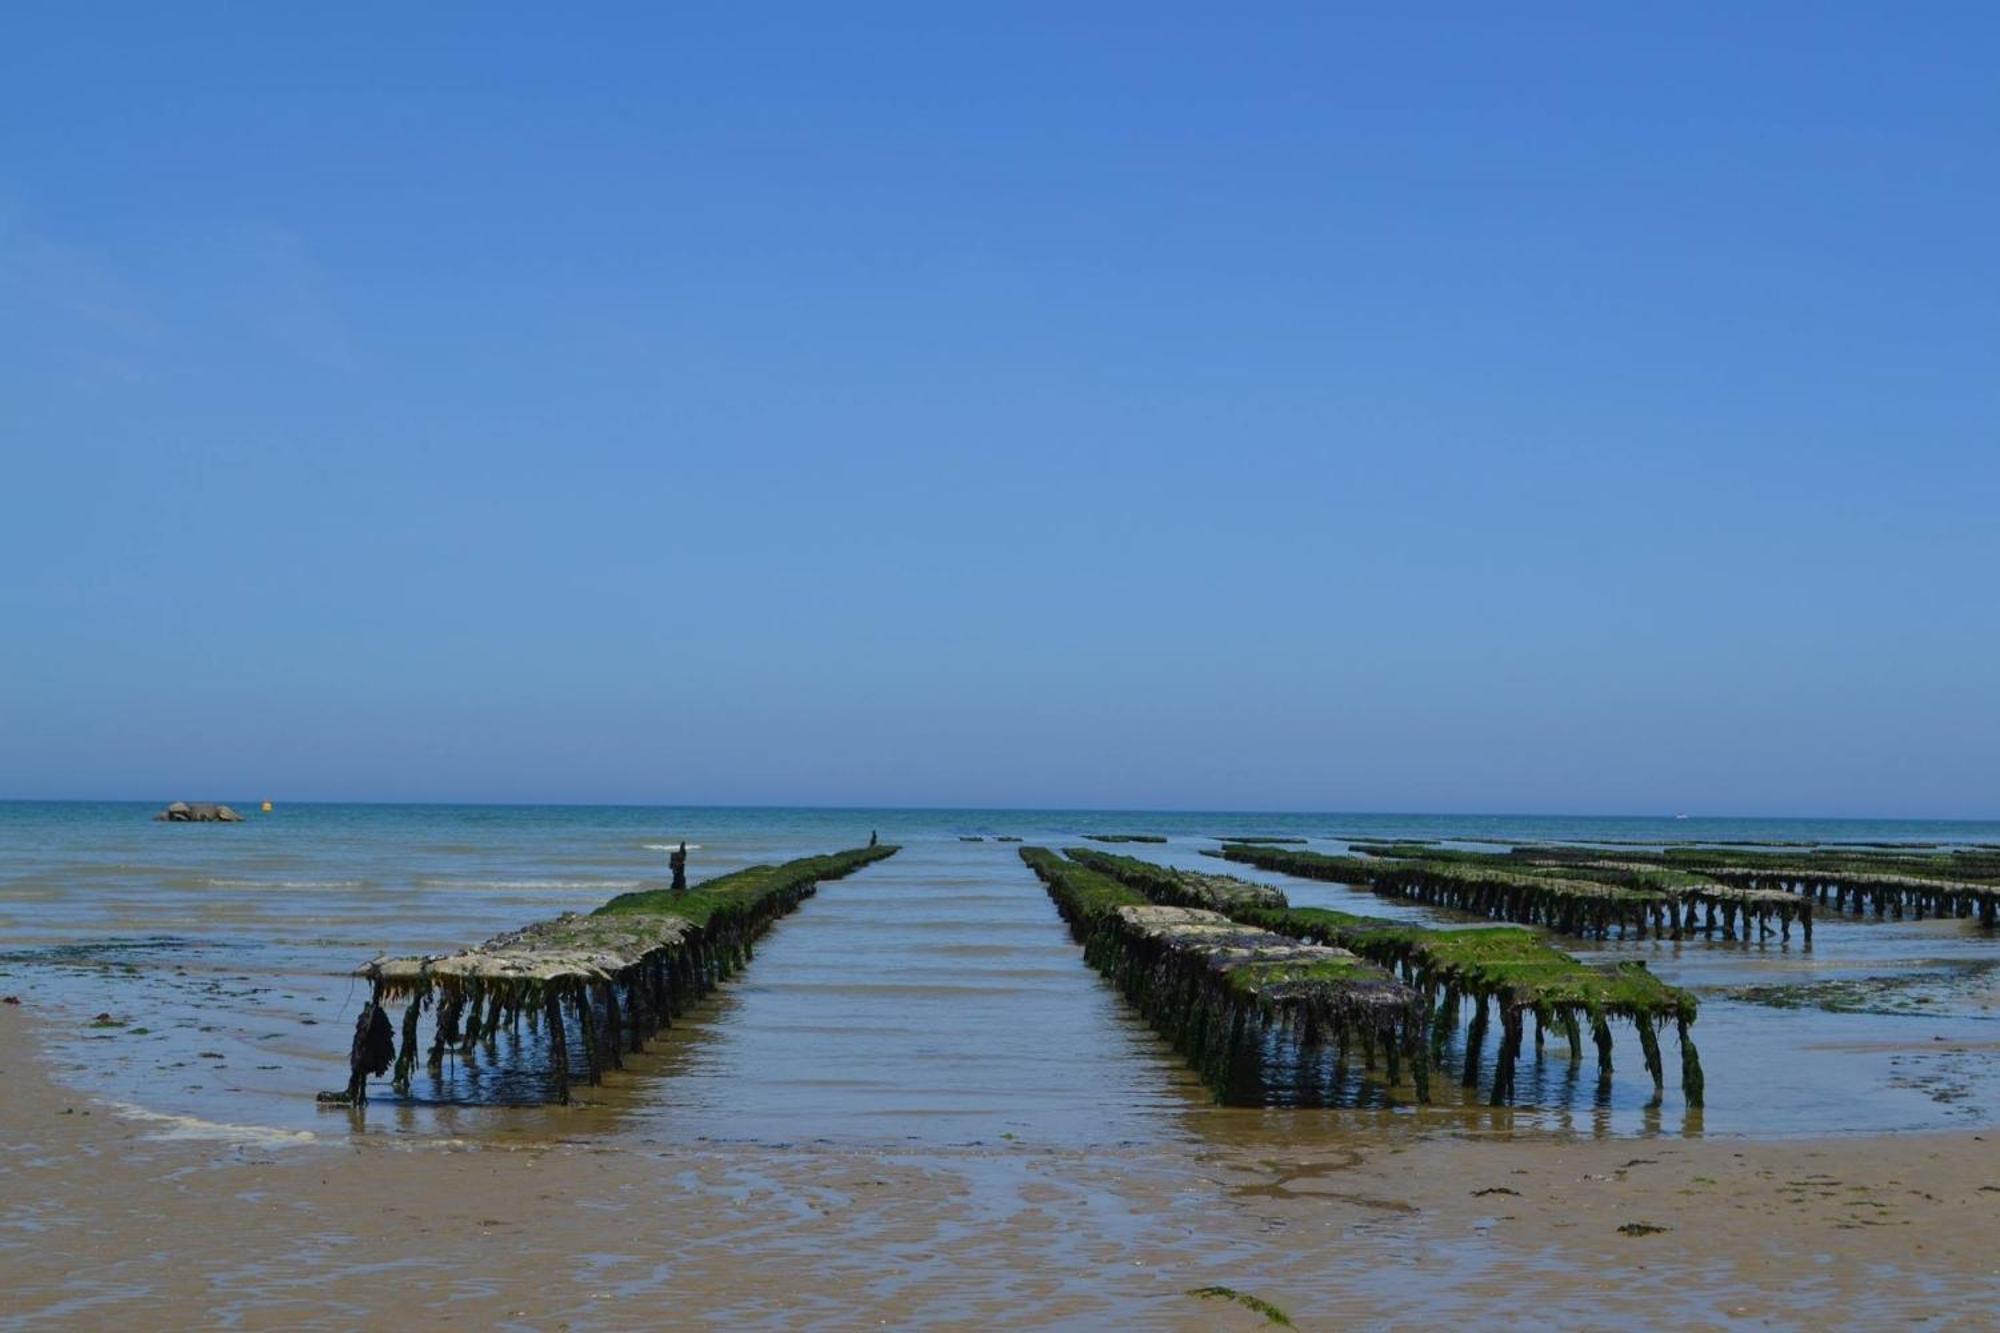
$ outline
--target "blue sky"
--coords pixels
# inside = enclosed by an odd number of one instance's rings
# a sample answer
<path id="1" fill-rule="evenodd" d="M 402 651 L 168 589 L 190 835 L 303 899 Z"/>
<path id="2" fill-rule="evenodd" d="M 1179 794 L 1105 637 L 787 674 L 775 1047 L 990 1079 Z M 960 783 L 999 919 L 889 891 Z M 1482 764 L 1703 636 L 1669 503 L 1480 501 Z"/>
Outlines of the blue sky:
<path id="1" fill-rule="evenodd" d="M 242 7 L 13 7 L 0 28 L 0 795 L 978 804 L 1479 811 L 2000 816 L 2000 265 L 1999 10 L 1981 6 L 1456 6 L 1401 14 L 1151 5 L 629 8 L 563 16 L 467 6 L 280 13 Z"/>

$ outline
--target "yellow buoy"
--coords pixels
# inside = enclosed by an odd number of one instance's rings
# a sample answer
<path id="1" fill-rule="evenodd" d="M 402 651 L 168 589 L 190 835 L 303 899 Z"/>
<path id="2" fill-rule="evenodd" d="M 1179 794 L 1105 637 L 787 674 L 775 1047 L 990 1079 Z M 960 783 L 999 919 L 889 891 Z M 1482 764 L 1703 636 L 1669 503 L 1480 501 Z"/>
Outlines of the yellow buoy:
<path id="1" fill-rule="evenodd" d="M 273 808 L 272 802 L 268 800 L 262 801 L 262 812 L 266 813 L 270 813 Z"/>

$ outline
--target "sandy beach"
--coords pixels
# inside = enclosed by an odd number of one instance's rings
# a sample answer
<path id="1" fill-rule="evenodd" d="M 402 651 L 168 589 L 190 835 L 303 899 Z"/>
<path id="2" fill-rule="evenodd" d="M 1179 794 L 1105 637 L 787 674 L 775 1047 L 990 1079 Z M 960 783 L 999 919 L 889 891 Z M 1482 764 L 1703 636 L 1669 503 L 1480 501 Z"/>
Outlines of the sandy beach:
<path id="1" fill-rule="evenodd" d="M 534 1328 L 638 1327 L 693 1320 L 757 1327 L 848 1327 L 928 1321 L 1259 1327 L 1264 1316 L 1192 1289 L 1223 1285 L 1272 1303 L 1303 1328 L 1361 1320 L 1413 1328 L 1463 1316 L 1505 1326 L 1545 1321 L 1797 1326 L 1849 1321 L 1983 1327 L 2000 1292 L 2000 1158 L 1984 1133 L 1843 1137 L 1773 1144 L 1724 1139 L 1573 1139 L 1459 1134 L 1344 1141 L 1288 1137 L 1260 1119 L 1194 1153 L 993 1147 L 897 1152 L 797 1144 L 606 1148 L 585 1132 L 505 1145 L 347 1136 L 339 1119 L 307 1138 L 132 1116 L 52 1082 L 38 1058 L 31 1013 L 0 1008 L 0 1278 L 7 1325 L 344 1326 L 375 1318 Z"/>

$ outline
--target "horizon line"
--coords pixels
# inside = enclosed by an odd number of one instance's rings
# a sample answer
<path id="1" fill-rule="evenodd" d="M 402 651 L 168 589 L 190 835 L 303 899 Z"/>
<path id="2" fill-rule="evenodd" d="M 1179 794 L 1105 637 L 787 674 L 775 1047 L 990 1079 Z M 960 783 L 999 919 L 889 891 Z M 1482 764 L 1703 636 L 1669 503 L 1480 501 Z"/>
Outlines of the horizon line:
<path id="1" fill-rule="evenodd" d="M 514 800 L 302 798 L 280 802 L 272 796 L 238 798 L 251 806 L 270 799 L 275 806 L 335 806 L 549 809 L 645 809 L 838 812 L 1049 813 L 1088 815 L 1130 815 L 1137 814 L 1246 816 L 1471 819 L 1552 819 L 1776 822 L 2000 824 L 2000 816 L 1761 814 L 1705 814 L 1692 812 L 1600 813 L 1543 810 L 1525 811 L 1407 810 L 1105 806 L 1043 806 L 1029 805 L 738 803 L 602 800 Z M 0 805 L 159 804 L 158 797 L 44 797 L 0 795 Z"/>

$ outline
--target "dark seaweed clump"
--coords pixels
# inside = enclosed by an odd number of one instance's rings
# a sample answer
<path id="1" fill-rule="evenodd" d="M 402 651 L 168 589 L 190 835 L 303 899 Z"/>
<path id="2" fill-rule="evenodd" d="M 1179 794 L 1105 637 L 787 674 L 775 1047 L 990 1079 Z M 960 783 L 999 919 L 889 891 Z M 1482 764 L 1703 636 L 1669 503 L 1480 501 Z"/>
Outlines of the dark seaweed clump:
<path id="1" fill-rule="evenodd" d="M 1285 1311 L 1270 1302 L 1251 1294 L 1221 1285 L 1211 1285 L 1188 1290 L 1187 1295 L 1204 1299 L 1222 1299 L 1232 1301 L 1265 1317 L 1269 1323 L 1287 1327 L 1293 1326 L 1293 1322 Z"/>

